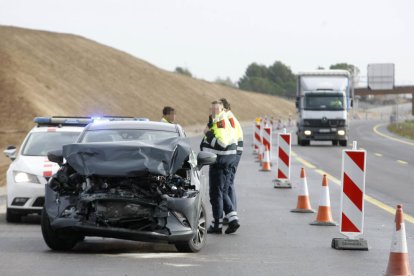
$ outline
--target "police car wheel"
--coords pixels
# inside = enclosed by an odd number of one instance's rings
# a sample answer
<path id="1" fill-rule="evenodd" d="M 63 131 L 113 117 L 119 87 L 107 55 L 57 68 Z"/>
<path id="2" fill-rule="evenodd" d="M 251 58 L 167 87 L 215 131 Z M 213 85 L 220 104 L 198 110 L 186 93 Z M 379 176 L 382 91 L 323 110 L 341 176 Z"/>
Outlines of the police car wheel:
<path id="1" fill-rule="evenodd" d="M 44 207 L 42 211 L 41 223 L 41 227 L 42 233 L 44 240 L 50 249 L 60 251 L 69 250 L 73 248 L 79 240 L 79 236 L 75 235 L 67 235 L 57 234 L 51 227 L 49 218 Z"/>
<path id="2" fill-rule="evenodd" d="M 9 208 L 7 208 L 6 211 L 6 221 L 10 223 L 14 223 L 22 221 L 21 220 L 21 214 L 17 213 L 17 212 L 9 210 Z"/>
<path id="3" fill-rule="evenodd" d="M 189 241 L 185 243 L 179 243 L 175 244 L 175 246 L 179 252 L 194 252 L 192 253 L 198 252 L 203 248 L 206 242 L 207 232 L 207 223 L 206 210 L 204 205 L 202 202 L 200 210 L 199 215 L 196 232 L 195 236 Z"/>

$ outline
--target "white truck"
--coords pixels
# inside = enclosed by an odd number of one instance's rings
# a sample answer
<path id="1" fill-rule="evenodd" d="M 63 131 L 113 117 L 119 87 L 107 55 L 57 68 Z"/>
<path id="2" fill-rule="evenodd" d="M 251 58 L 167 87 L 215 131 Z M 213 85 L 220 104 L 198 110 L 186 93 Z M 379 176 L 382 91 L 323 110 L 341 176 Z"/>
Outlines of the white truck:
<path id="1" fill-rule="evenodd" d="M 319 70 L 315 71 L 298 73 L 296 106 L 298 114 L 297 127 L 297 144 L 303 146 L 308 146 L 312 140 L 317 141 L 332 141 L 332 145 L 336 145 L 347 146 L 348 136 L 348 112 L 352 106 L 353 93 L 352 88 L 351 76 L 349 72 L 345 70 Z"/>

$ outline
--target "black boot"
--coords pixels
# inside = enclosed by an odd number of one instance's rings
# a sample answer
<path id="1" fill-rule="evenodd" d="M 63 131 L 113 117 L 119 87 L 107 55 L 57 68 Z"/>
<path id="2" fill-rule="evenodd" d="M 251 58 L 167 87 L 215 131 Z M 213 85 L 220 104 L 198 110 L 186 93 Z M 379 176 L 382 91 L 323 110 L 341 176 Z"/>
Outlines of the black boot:
<path id="1" fill-rule="evenodd" d="M 237 220 L 231 220 L 233 221 L 229 222 L 228 227 L 225 231 L 226 234 L 230 234 L 236 232 L 237 230 L 240 226 L 239 221 Z"/>
<path id="2" fill-rule="evenodd" d="M 210 234 L 222 234 L 222 228 L 217 228 L 210 225 L 208 229 L 207 228 L 207 233 Z"/>

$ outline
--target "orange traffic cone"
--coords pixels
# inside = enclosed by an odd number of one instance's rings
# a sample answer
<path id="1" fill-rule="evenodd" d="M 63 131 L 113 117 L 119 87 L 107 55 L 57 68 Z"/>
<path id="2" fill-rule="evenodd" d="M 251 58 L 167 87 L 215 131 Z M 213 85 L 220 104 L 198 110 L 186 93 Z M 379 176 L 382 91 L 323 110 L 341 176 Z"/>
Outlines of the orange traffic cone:
<path id="1" fill-rule="evenodd" d="M 263 152 L 262 147 L 264 146 L 260 144 L 258 147 L 258 150 L 257 161 L 261 163 L 262 159 Z"/>
<path id="2" fill-rule="evenodd" d="M 308 190 L 307 181 L 305 170 L 306 169 L 302 168 L 301 167 L 300 180 L 298 195 L 297 205 L 296 209 L 292 209 L 291 212 L 304 213 L 313 213 L 316 211 L 312 210 L 309 198 Z"/>
<path id="3" fill-rule="evenodd" d="M 396 229 L 393 235 L 390 253 L 386 274 L 384 275 L 412 275 L 409 263 L 407 244 L 406 238 L 405 225 L 403 218 L 403 210 L 401 205 L 397 205 L 397 208 L 395 217 Z"/>
<path id="4" fill-rule="evenodd" d="M 270 156 L 269 149 L 268 145 L 265 146 L 264 157 L 262 161 L 262 167 L 261 171 L 271 171 L 270 164 Z"/>
<path id="5" fill-rule="evenodd" d="M 311 225 L 326 226 L 335 226 L 338 224 L 337 223 L 333 221 L 332 216 L 330 204 L 330 199 L 328 183 L 326 175 L 323 175 L 322 188 L 322 194 L 319 203 L 318 213 L 317 216 L 316 221 L 310 223 Z"/>

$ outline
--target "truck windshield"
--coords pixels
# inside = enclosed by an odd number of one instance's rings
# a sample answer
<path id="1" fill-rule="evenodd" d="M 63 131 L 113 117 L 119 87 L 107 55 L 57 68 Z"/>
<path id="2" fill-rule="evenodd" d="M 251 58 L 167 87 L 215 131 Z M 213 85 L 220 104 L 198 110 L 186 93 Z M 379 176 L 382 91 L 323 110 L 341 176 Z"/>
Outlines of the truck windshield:
<path id="1" fill-rule="evenodd" d="M 344 99 L 343 95 L 339 94 L 306 94 L 304 100 L 304 109 L 307 110 L 329 110 L 331 111 L 344 110 Z"/>

